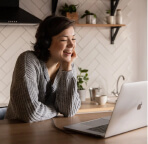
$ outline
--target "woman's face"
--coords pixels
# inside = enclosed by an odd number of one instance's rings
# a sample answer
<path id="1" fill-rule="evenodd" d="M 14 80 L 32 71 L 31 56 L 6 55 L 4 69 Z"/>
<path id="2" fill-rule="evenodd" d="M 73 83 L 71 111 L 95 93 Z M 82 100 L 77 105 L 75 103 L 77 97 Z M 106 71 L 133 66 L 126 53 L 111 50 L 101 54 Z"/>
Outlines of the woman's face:
<path id="1" fill-rule="evenodd" d="M 76 46 L 76 41 L 75 36 L 74 29 L 72 26 L 68 28 L 63 31 L 59 34 L 53 37 L 52 36 L 52 40 L 51 45 L 49 49 L 51 56 L 50 58 L 56 62 L 62 62 L 60 61 L 70 62 L 71 60 L 72 55 L 74 50 Z"/>

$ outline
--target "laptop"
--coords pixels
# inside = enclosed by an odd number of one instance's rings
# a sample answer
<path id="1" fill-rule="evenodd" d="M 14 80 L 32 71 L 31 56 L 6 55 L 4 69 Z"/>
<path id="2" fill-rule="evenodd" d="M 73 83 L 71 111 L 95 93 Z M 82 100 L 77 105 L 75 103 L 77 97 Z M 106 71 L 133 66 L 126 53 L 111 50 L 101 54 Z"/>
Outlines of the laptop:
<path id="1" fill-rule="evenodd" d="M 120 93 L 111 117 L 106 117 L 93 120 L 79 123 L 71 125 L 65 126 L 64 127 L 65 129 L 72 130 L 83 133 L 89 134 L 100 137 L 107 138 L 113 136 L 130 131 L 136 129 L 147 126 L 147 81 L 141 81 L 143 82 L 126 83 L 122 85 Z"/>

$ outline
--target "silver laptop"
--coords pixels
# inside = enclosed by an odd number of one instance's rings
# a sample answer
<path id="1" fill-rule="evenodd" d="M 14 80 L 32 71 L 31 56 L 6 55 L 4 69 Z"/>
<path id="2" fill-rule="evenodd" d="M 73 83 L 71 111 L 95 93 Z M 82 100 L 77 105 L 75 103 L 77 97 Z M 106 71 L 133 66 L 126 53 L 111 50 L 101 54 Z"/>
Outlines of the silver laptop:
<path id="1" fill-rule="evenodd" d="M 126 132 L 143 127 L 147 126 L 147 81 L 143 81 L 141 82 L 127 83 L 123 84 L 117 101 L 113 112 L 111 116 L 112 117 L 106 117 L 93 120 L 79 123 L 63 127 L 66 129 L 72 130 L 76 131 L 97 136 L 100 136 L 105 138 L 109 137 Z"/>

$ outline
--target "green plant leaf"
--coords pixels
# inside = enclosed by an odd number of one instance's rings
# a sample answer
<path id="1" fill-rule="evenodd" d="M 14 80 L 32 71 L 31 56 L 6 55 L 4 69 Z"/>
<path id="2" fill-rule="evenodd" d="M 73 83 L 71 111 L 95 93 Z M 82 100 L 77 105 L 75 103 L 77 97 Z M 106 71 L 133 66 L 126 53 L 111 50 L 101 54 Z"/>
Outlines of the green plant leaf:
<path id="1" fill-rule="evenodd" d="M 84 76 L 80 75 L 77 75 L 77 78 L 82 78 Z"/>
<path id="2" fill-rule="evenodd" d="M 70 12 L 76 12 L 76 6 L 75 5 L 71 5 L 69 6 Z"/>
<path id="3" fill-rule="evenodd" d="M 67 12 L 71 12 L 69 13 L 76 12 L 78 5 L 72 5 L 74 4 L 68 5 L 66 2 L 64 6 L 61 6 L 61 10 L 60 11 L 62 15 L 66 13 Z"/>
<path id="4" fill-rule="evenodd" d="M 84 14 L 80 17 L 83 18 L 88 14 Z"/>
<path id="5" fill-rule="evenodd" d="M 85 73 L 89 71 L 86 69 L 81 70 L 82 73 Z"/>
<path id="6" fill-rule="evenodd" d="M 80 90 L 83 90 L 84 89 L 82 85 L 80 85 Z"/>
<path id="7" fill-rule="evenodd" d="M 85 11 L 86 14 L 90 14 L 90 11 L 86 10 Z"/>
<path id="8" fill-rule="evenodd" d="M 85 81 L 88 81 L 90 79 L 88 78 L 84 78 Z"/>
<path id="9" fill-rule="evenodd" d="M 89 71 L 87 69 L 83 69 L 79 67 L 78 68 L 78 69 L 80 73 L 81 74 L 77 75 L 77 85 L 78 89 L 84 89 L 83 86 L 83 82 L 86 86 L 87 84 L 88 79 L 89 81 L 88 74 L 87 72 Z"/>
<path id="10" fill-rule="evenodd" d="M 80 17 L 83 18 L 88 15 L 92 15 L 96 18 L 97 18 L 96 14 L 89 12 L 91 11 L 85 10 L 85 13 Z"/>
<path id="11" fill-rule="evenodd" d="M 83 83 L 83 79 L 82 78 L 78 78 L 78 82 L 81 83 Z"/>
<path id="12" fill-rule="evenodd" d="M 79 81 L 83 81 L 83 80 L 80 76 Z"/>
<path id="13" fill-rule="evenodd" d="M 97 17 L 94 13 L 94 17 L 97 18 Z"/>
<path id="14" fill-rule="evenodd" d="M 86 73 L 85 76 L 86 77 L 89 75 Z"/>

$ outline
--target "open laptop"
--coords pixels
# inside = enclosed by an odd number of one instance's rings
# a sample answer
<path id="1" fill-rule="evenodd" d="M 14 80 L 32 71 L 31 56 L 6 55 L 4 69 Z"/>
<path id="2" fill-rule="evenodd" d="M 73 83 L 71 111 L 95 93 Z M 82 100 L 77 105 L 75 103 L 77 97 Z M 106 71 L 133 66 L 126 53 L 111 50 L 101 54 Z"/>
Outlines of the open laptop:
<path id="1" fill-rule="evenodd" d="M 123 84 L 117 101 L 113 112 L 111 116 L 112 117 L 106 117 L 93 120 L 79 123 L 63 127 L 66 129 L 72 130 L 76 131 L 97 136 L 100 136 L 105 138 L 109 137 L 126 132 L 143 127 L 147 126 L 147 81 L 143 81 L 141 82 L 127 83 Z"/>

